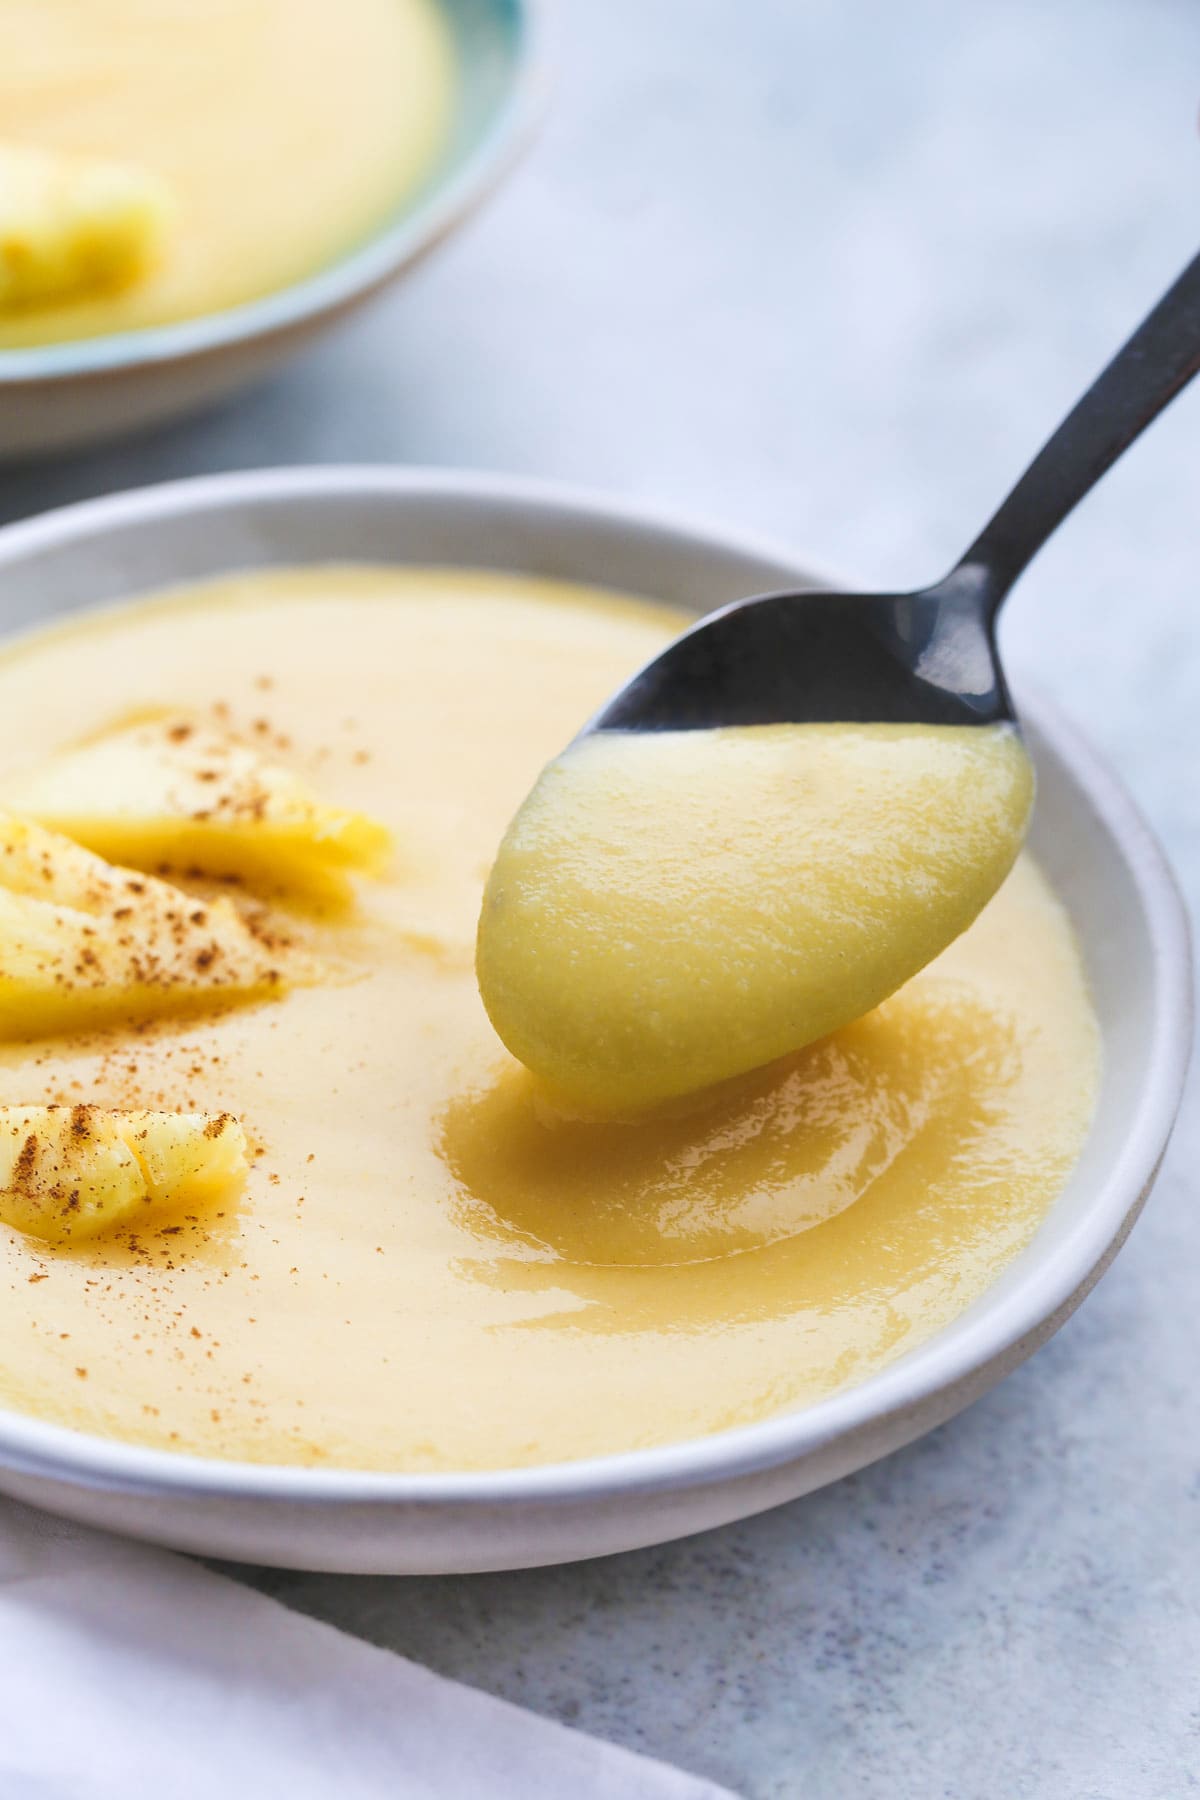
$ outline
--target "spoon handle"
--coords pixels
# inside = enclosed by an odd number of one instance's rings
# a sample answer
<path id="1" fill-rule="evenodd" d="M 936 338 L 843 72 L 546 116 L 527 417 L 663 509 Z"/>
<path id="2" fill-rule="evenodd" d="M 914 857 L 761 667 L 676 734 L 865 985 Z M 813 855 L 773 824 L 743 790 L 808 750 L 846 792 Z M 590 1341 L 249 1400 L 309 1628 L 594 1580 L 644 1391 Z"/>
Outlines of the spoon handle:
<path id="1" fill-rule="evenodd" d="M 1194 259 L 1052 435 L 957 567 L 976 576 L 986 598 L 987 610 L 993 615 L 1020 574 L 1062 521 L 1128 447 L 1200 369 L 1200 256 Z"/>

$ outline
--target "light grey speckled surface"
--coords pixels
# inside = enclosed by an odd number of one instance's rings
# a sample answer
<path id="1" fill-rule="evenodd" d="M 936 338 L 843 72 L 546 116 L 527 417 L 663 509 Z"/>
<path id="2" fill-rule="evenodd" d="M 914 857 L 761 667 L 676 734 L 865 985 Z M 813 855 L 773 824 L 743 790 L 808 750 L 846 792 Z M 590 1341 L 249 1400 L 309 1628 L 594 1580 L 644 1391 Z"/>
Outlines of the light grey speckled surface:
<path id="1" fill-rule="evenodd" d="M 192 470 L 299 460 L 408 460 L 506 467 L 600 484 L 789 539 L 820 563 L 890 585 L 940 574 L 1050 424 L 1200 240 L 1200 5 L 1173 0 L 563 0 L 556 109 L 534 156 L 483 219 L 376 310 L 283 380 L 216 415 L 112 452 L 0 476 L 0 515 Z M 1200 1139 L 1193 1099 L 1150 1211 L 1097 1293 L 1051 1346 L 971 1412 L 888 1463 L 785 1510 L 692 1542 L 596 1564 L 524 1575 L 389 1582 L 262 1573 L 261 1583 L 288 1601 L 512 1699 L 719 1778 L 749 1796 L 889 1800 L 1171 1800 L 1200 1789 L 1200 1227 L 1194 1171 Z M 1165 838 L 1194 897 L 1200 880 L 1195 734 L 1200 695 L 1200 389 L 1183 399 L 1038 562 L 1013 606 L 1006 643 L 1111 754 Z"/>

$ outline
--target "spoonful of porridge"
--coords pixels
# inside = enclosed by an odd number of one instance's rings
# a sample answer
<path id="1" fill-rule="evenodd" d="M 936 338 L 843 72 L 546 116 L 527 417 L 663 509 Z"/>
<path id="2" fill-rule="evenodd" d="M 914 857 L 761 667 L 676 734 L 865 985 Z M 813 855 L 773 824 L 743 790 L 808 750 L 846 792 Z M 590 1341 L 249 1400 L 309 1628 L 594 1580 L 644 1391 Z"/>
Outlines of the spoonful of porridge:
<path id="1" fill-rule="evenodd" d="M 1200 261 L 1197 257 L 1086 392 L 949 575 L 923 591 L 873 594 L 796 591 L 738 600 L 701 620 L 631 678 L 541 775 L 504 836 L 484 893 L 475 966 L 490 1020 L 510 1051 L 570 1102 L 605 1110 L 638 1109 L 721 1081 L 796 1050 L 875 1008 L 970 925 L 1012 868 L 1033 808 L 1034 776 L 995 644 L 997 613 L 1018 578 L 1063 519 L 1200 368 Z"/>

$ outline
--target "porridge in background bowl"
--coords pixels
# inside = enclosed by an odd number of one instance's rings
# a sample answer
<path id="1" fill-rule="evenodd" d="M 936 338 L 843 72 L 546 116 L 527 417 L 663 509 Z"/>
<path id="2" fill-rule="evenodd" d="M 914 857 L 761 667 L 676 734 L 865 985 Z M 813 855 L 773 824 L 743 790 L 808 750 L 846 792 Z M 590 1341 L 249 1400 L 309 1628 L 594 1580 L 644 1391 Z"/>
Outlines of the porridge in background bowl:
<path id="1" fill-rule="evenodd" d="M 0 441 L 0 459 L 37 454 L 125 433 L 210 401 L 264 374 L 373 295 L 456 228 L 511 166 L 542 110 L 545 80 L 539 0 L 351 0 L 336 8 L 307 0 L 214 0 L 211 6 L 187 0 L 0 0 Z"/>
<path id="2" fill-rule="evenodd" d="M 0 156 L 0 274 L 11 264 L 12 289 L 0 282 L 0 351 L 169 324 L 230 308 L 301 280 L 371 235 L 416 190 L 433 167 L 451 128 L 455 79 L 453 39 L 436 0 L 206 0 L 90 0 L 84 8 L 58 0 L 0 0 L 0 146 L 64 159 L 19 193 Z M 100 254 L 104 231 L 126 233 L 137 171 L 153 186 L 143 204 L 158 212 L 143 268 L 134 257 L 113 267 Z M 121 207 L 73 186 L 94 162 L 128 171 Z M 15 276 L 44 268 L 42 284 L 22 288 Z"/>

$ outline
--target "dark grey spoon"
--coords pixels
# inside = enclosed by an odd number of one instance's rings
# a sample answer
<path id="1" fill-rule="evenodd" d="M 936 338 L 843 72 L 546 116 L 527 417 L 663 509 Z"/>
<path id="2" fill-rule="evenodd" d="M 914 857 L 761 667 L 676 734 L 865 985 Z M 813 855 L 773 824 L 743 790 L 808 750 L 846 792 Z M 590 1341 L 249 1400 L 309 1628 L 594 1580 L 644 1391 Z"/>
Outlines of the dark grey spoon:
<path id="1" fill-rule="evenodd" d="M 1197 256 L 1066 418 L 964 556 L 942 582 L 918 592 L 882 594 L 811 592 L 778 593 L 737 601 L 705 617 L 631 679 L 586 726 L 585 732 L 682 729 L 774 723 L 831 722 L 986 724 L 1015 718 L 995 644 L 996 613 L 1019 576 L 1064 518 L 1200 368 L 1200 260 Z"/>

